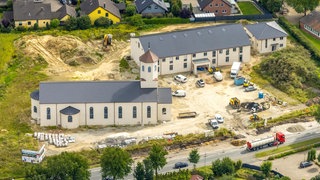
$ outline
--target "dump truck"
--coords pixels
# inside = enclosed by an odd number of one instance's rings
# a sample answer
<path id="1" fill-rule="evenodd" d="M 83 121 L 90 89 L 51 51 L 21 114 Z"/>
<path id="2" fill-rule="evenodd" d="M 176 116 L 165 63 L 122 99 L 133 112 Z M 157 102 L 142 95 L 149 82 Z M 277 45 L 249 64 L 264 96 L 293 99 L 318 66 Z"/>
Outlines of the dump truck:
<path id="1" fill-rule="evenodd" d="M 285 135 L 283 133 L 279 132 L 277 132 L 274 136 L 270 136 L 263 138 L 247 142 L 247 150 L 249 151 L 253 151 L 267 147 L 276 146 L 285 142 Z"/>

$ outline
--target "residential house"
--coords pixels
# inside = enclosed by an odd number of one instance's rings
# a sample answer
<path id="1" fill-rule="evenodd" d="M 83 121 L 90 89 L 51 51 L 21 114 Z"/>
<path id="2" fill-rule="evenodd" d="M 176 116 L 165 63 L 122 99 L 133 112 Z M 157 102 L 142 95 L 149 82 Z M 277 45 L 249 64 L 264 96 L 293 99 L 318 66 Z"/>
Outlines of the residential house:
<path id="1" fill-rule="evenodd" d="M 113 4 L 118 8 L 120 13 L 123 14 L 121 13 L 125 13 L 126 7 L 126 3 L 124 2 L 121 2 Z"/>
<path id="2" fill-rule="evenodd" d="M 165 15 L 168 11 L 168 7 L 167 3 L 164 2 L 164 0 L 135 0 L 135 4 L 137 12 L 143 16 L 154 16 Z"/>
<path id="3" fill-rule="evenodd" d="M 80 81 L 58 82 L 41 82 L 39 89 L 31 93 L 31 117 L 41 126 L 59 126 L 70 129 L 86 125 L 138 125 L 155 124 L 159 121 L 164 121 L 171 120 L 171 105 L 172 103 L 171 88 L 158 88 L 158 57 L 149 50 L 139 58 L 141 64 L 140 81 L 133 80 L 131 81 Z"/>
<path id="4" fill-rule="evenodd" d="M 320 39 L 320 12 L 315 10 L 316 11 L 313 11 L 309 14 L 300 19 L 300 28 L 310 34 L 314 36 L 319 39 Z"/>
<path id="5" fill-rule="evenodd" d="M 208 13 L 214 13 L 216 17 L 217 16 L 223 16 L 230 15 L 233 7 L 231 3 L 227 0 L 198 0 L 198 3 L 201 11 Z"/>
<path id="6" fill-rule="evenodd" d="M 113 23 L 119 23 L 121 19 L 121 16 L 119 10 L 115 5 L 115 3 L 110 0 L 83 0 L 81 4 L 80 3 L 80 7 L 82 14 L 88 15 L 90 18 L 92 24 L 94 24 L 95 20 L 96 20 L 101 17 L 105 17 L 109 19 Z"/>
<path id="7" fill-rule="evenodd" d="M 51 10 L 51 4 L 44 3 L 40 2 L 35 2 L 32 0 L 13 0 L 13 15 L 15 26 L 16 27 L 20 26 L 27 27 L 33 27 L 35 23 L 37 23 L 39 27 L 46 27 L 47 22 L 49 25 L 52 18 L 53 20 L 53 14 Z"/>
<path id="8" fill-rule="evenodd" d="M 286 47 L 286 42 L 288 34 L 274 21 L 270 22 L 265 22 L 248 25 L 244 26 L 248 34 L 251 38 L 252 46 L 255 49 L 260 53 L 266 53 L 275 51 Z"/>
<path id="9" fill-rule="evenodd" d="M 168 74 L 193 71 L 194 74 L 197 74 L 197 67 L 207 67 L 232 65 L 233 62 L 250 62 L 250 40 L 241 24 L 227 24 L 225 25 L 210 26 L 171 32 L 147 35 L 138 37 L 131 37 L 131 56 L 139 66 L 140 64 L 139 57 L 150 49 L 159 57 L 159 74 L 163 75 Z"/>
<path id="10" fill-rule="evenodd" d="M 61 20 L 60 21 L 60 23 L 62 26 L 65 22 L 66 21 L 71 17 L 77 17 L 77 12 L 76 14 L 75 8 L 67 5 L 63 5 L 62 7 L 57 10 L 56 15 L 57 19 Z"/>

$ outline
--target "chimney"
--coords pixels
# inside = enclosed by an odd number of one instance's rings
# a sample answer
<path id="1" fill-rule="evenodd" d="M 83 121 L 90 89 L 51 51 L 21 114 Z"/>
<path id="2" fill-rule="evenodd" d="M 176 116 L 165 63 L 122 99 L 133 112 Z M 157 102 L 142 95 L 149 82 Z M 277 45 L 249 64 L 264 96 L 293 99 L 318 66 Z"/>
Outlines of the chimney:
<path id="1" fill-rule="evenodd" d="M 103 7 L 104 5 L 104 10 L 106 8 L 106 4 L 104 3 Z"/>

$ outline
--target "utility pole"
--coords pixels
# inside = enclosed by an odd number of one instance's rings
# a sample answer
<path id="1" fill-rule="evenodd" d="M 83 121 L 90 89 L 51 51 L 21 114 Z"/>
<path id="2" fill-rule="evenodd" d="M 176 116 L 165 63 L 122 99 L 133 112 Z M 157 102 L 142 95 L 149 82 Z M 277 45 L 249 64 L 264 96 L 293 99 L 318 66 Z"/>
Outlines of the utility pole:
<path id="1" fill-rule="evenodd" d="M 204 158 L 204 166 L 206 166 L 206 156 L 207 156 L 205 151 Z"/>

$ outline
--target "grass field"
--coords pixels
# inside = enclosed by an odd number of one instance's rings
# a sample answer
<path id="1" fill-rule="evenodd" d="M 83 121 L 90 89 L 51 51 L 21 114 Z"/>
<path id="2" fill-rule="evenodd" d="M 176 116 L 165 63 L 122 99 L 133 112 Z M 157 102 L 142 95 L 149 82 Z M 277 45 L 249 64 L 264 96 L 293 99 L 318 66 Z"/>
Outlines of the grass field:
<path id="1" fill-rule="evenodd" d="M 320 39 L 317 39 L 313 36 L 309 34 L 304 31 L 301 30 L 301 31 L 306 37 L 310 42 L 312 44 L 319 49 L 320 52 Z"/>
<path id="2" fill-rule="evenodd" d="M 252 2 L 239 2 L 237 3 L 243 14 L 244 15 L 255 15 L 262 14 L 254 5 Z"/>

